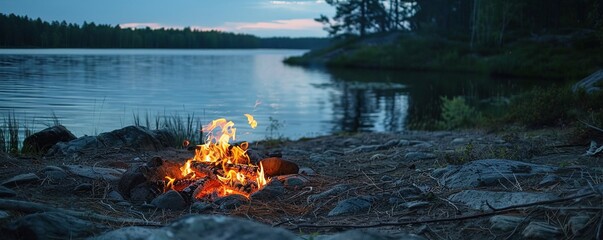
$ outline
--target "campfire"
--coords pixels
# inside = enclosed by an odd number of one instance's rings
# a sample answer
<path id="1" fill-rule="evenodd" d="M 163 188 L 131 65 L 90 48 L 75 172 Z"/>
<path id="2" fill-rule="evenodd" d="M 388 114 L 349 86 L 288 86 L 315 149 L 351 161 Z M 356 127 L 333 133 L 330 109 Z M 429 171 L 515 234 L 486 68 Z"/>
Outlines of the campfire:
<path id="1" fill-rule="evenodd" d="M 211 200 L 233 194 L 238 194 L 249 198 L 251 194 L 263 188 L 271 180 L 265 176 L 262 164 L 256 165 L 252 164 L 249 156 L 247 152 L 249 145 L 246 141 L 236 145 L 230 143 L 236 139 L 236 129 L 233 122 L 223 118 L 214 120 L 209 124 L 203 127 L 202 130 L 207 136 L 205 143 L 196 147 L 194 157 L 188 160 L 176 171 L 169 171 L 165 177 L 164 191 L 175 190 L 192 198 L 190 199 L 207 199 Z M 256 128 L 257 124 L 252 115 L 245 114 L 251 127 Z"/>

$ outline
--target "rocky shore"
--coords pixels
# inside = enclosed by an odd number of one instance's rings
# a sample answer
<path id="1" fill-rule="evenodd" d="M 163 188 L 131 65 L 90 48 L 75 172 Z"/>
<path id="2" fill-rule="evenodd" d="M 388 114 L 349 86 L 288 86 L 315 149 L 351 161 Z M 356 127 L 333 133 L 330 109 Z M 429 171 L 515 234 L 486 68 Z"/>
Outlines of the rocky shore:
<path id="1" fill-rule="evenodd" d="M 555 129 L 508 133 L 489 133 L 477 131 L 378 133 L 341 134 L 294 141 L 249 143 L 251 158 L 279 158 L 295 163 L 299 168 L 298 174 L 274 176 L 262 196 L 249 198 L 233 195 L 210 202 L 203 201 L 187 202 L 175 191 L 159 193 L 150 201 L 134 201 L 118 187 L 128 169 L 147 165 L 155 159 L 182 163 L 194 155 L 193 151 L 170 148 L 168 133 L 131 126 L 103 134 L 59 141 L 39 148 L 44 155 L 40 157 L 12 157 L 3 153 L 0 157 L 0 222 L 2 239 L 54 239 L 58 238 L 123 239 L 442 239 L 598 239 L 603 233 L 603 165 L 598 144 L 576 145 L 567 143 L 563 130 Z"/>

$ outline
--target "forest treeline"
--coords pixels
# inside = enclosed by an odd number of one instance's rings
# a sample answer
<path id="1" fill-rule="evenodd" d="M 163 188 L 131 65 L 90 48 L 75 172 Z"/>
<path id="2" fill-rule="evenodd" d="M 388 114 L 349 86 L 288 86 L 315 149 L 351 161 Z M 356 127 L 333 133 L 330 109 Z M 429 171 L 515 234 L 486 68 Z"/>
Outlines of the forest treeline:
<path id="1" fill-rule="evenodd" d="M 81 25 L 72 23 L 54 21 L 50 22 L 44 21 L 40 18 L 34 19 L 24 16 L 0 14 L 0 47 L 32 48 L 211 48 L 270 48 L 311 49 L 327 45 L 329 40 L 325 38 L 296 38 L 282 37 L 262 38 L 248 34 L 240 34 L 217 31 L 197 31 L 190 28 L 178 29 L 152 29 L 148 28 L 138 29 L 122 28 L 118 25 L 114 26 L 103 24 L 98 24 L 85 22 Z"/>
<path id="2" fill-rule="evenodd" d="M 508 40 L 538 35 L 564 33 L 581 30 L 603 30 L 603 2 L 599 0 L 551 0 L 547 1 L 539 0 L 326 0 L 326 2 L 336 8 L 336 13 L 333 17 L 322 15 L 315 20 L 325 25 L 325 30 L 334 36 L 350 34 L 362 36 L 371 33 L 394 31 L 405 31 L 429 33 L 434 33 L 450 38 L 466 41 L 473 45 L 500 46 Z"/>

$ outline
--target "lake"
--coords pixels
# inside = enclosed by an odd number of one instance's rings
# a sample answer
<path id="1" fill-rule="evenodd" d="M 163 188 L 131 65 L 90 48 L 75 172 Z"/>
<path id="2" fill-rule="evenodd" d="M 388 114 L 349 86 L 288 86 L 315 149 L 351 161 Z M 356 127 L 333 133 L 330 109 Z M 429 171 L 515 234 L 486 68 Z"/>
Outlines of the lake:
<path id="1" fill-rule="evenodd" d="M 220 117 L 234 121 L 237 129 L 237 140 L 253 141 L 273 137 L 283 137 L 294 139 L 324 135 L 342 131 L 404 131 L 410 121 L 418 122 L 438 118 L 440 109 L 440 96 L 465 96 L 476 104 L 506 101 L 510 95 L 543 83 L 537 80 L 497 79 L 480 75 L 442 73 L 374 71 L 364 70 L 335 70 L 289 66 L 281 63 L 285 57 L 304 54 L 304 50 L 191 50 L 103 49 L 0 49 L 0 116 L 15 115 L 21 124 L 39 130 L 56 118 L 77 136 L 94 135 L 133 124 L 136 116 L 143 124 L 147 118 L 153 127 L 156 118 L 195 116 L 200 126 Z M 250 129 L 244 113 L 253 115 L 258 123 L 257 129 Z"/>

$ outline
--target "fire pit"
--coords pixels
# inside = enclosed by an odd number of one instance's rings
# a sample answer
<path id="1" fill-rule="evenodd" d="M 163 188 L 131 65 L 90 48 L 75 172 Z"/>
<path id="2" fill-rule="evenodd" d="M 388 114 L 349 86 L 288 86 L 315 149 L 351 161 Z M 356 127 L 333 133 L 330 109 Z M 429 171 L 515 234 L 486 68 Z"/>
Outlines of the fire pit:
<path id="1" fill-rule="evenodd" d="M 220 117 L 202 128 L 203 132 L 208 134 L 205 143 L 196 146 L 194 156 L 184 161 L 169 161 L 156 157 L 144 165 L 132 168 L 127 171 L 119 182 L 119 189 L 123 196 L 136 203 L 149 202 L 158 195 L 172 190 L 178 192 L 187 203 L 198 201 L 207 201 L 211 202 L 230 195 L 240 195 L 248 199 L 255 193 L 263 189 L 271 180 L 270 176 L 289 174 L 295 174 L 299 169 L 296 164 L 277 158 L 269 158 L 253 163 L 249 155 L 249 145 L 246 141 L 238 144 L 230 144 L 236 137 L 236 129 L 233 122 Z M 257 123 L 250 114 L 245 114 L 251 127 L 255 128 Z"/>

